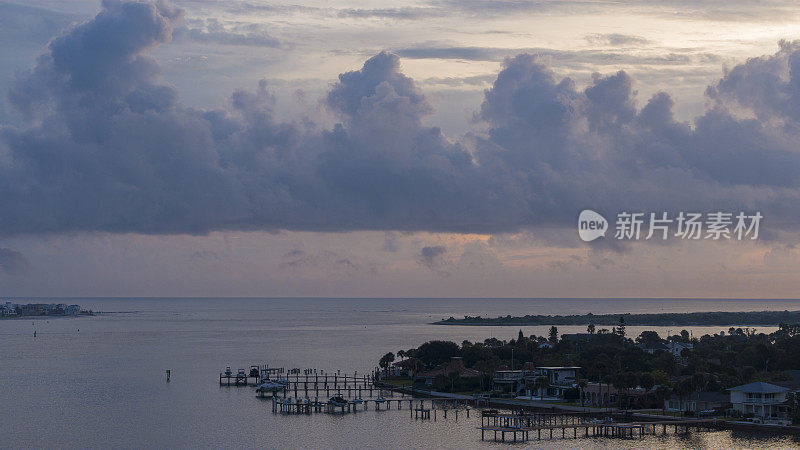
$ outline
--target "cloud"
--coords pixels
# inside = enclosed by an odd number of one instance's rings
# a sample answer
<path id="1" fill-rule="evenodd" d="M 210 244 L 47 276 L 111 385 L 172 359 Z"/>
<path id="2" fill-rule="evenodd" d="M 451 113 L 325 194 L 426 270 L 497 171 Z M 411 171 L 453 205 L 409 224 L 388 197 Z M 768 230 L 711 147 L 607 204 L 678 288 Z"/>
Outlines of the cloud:
<path id="1" fill-rule="evenodd" d="M 239 46 L 272 47 L 281 47 L 281 41 L 267 33 L 260 24 L 238 24 L 231 28 L 224 25 L 217 19 L 210 18 L 203 20 L 195 20 L 188 26 L 179 27 L 174 29 L 173 36 L 176 40 L 184 39 L 202 43 Z"/>
<path id="2" fill-rule="evenodd" d="M 599 50 L 595 49 L 579 50 L 561 50 L 549 48 L 515 48 L 468 46 L 459 46 L 446 42 L 427 42 L 411 46 L 395 49 L 394 53 L 404 58 L 413 59 L 449 59 L 473 61 L 493 61 L 502 62 L 507 58 L 522 54 L 531 54 L 552 59 L 552 61 L 563 64 L 568 63 L 579 67 L 587 65 L 597 66 L 608 65 L 618 66 L 623 65 L 684 65 L 700 62 L 708 62 L 709 54 L 686 53 L 686 49 L 675 49 L 662 54 L 634 54 L 621 50 Z M 613 46 L 622 46 L 620 43 Z"/>
<path id="3" fill-rule="evenodd" d="M 491 233 L 572 226 L 577 212 L 588 207 L 609 216 L 623 210 L 656 211 L 762 210 L 773 232 L 797 229 L 800 155 L 795 145 L 799 136 L 800 44 L 784 42 L 776 54 L 754 59 L 733 68 L 708 90 L 709 109 L 691 124 L 675 121 L 671 96 L 660 92 L 639 106 L 634 81 L 625 71 L 595 76 L 584 89 L 568 78 L 561 78 L 540 58 L 526 53 L 505 60 L 476 114 L 477 130 L 462 137 L 449 137 L 425 121 L 434 109 L 413 80 L 402 73 L 399 56 L 384 51 L 367 60 L 362 68 L 341 74 L 321 103 L 338 119 L 334 126 L 279 121 L 265 81 L 252 91 L 236 90 L 224 106 L 205 110 L 183 106 L 176 89 L 161 79 L 159 65 L 148 53 L 168 41 L 182 22 L 182 11 L 165 3 L 106 1 L 97 17 L 72 27 L 51 42 L 29 71 L 21 73 L 8 92 L 9 102 L 28 118 L 25 126 L 0 126 L 0 233 L 7 235 L 75 232 L 202 233 L 218 230 L 297 230 L 330 231 L 371 230 L 471 232 Z M 443 253 L 433 246 L 419 256 L 425 265 L 439 261 Z M 302 264 L 302 255 L 286 261 L 286 265 Z"/>
<path id="4" fill-rule="evenodd" d="M 279 265 L 280 270 L 289 270 L 297 272 L 303 272 L 316 269 L 320 269 L 330 274 L 336 274 L 351 275 L 355 273 L 360 269 L 358 265 L 352 262 L 350 258 L 342 256 L 336 252 L 327 250 L 313 253 L 308 253 L 299 249 L 295 249 L 283 255 L 282 261 Z"/>
<path id="5" fill-rule="evenodd" d="M 28 273 L 30 265 L 27 260 L 20 252 L 5 248 L 0 248 L 0 272 L 9 275 L 22 275 Z"/>
<path id="6" fill-rule="evenodd" d="M 424 246 L 417 256 L 417 262 L 432 271 L 442 274 L 449 274 L 444 269 L 449 263 L 445 256 L 447 252 L 446 246 Z"/>
<path id="7" fill-rule="evenodd" d="M 591 44 L 612 46 L 616 47 L 621 46 L 640 46 L 651 43 L 645 37 L 615 33 L 610 33 L 608 34 L 590 34 L 585 36 L 586 40 Z"/>

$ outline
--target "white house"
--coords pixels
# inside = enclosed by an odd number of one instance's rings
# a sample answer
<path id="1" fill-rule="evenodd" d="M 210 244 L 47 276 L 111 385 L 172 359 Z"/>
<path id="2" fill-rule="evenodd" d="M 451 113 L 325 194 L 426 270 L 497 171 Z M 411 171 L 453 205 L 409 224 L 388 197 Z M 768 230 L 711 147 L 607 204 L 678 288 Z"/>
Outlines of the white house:
<path id="1" fill-rule="evenodd" d="M 573 366 L 551 366 L 549 367 L 537 367 L 540 375 L 546 377 L 549 385 L 545 387 L 547 396 L 563 398 L 565 390 L 571 389 L 576 386 L 576 380 L 578 371 L 581 367 Z"/>
<path id="2" fill-rule="evenodd" d="M 690 343 L 686 343 L 671 341 L 667 345 L 667 349 L 677 358 L 681 358 L 681 354 L 684 349 L 692 350 L 694 345 Z"/>
<path id="3" fill-rule="evenodd" d="M 763 419 L 772 418 L 785 418 L 788 411 L 786 403 L 789 389 L 784 387 L 762 382 L 755 382 L 728 389 L 730 391 L 731 401 L 734 410 L 744 414 L 753 414 L 755 417 Z"/>

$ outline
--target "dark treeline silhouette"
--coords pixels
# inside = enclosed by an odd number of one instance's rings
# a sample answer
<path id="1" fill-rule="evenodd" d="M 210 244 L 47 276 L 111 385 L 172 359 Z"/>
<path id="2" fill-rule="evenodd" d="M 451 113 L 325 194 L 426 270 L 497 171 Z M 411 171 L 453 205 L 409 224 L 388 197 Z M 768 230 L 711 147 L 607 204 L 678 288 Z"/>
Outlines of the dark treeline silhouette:
<path id="1" fill-rule="evenodd" d="M 682 313 L 626 314 L 622 315 L 628 325 L 641 326 L 645 325 L 654 326 L 688 326 L 692 325 L 715 326 L 728 326 L 733 324 L 771 326 L 776 326 L 782 323 L 800 323 L 800 311 L 754 311 L 752 312 L 704 312 Z M 463 320 L 452 317 L 434 323 L 441 325 L 493 325 L 512 326 L 547 325 L 615 325 L 618 321 L 621 314 L 607 314 L 595 315 L 590 313 L 583 315 L 542 315 L 508 316 L 492 318 L 484 318 L 480 316 L 464 316 Z"/>

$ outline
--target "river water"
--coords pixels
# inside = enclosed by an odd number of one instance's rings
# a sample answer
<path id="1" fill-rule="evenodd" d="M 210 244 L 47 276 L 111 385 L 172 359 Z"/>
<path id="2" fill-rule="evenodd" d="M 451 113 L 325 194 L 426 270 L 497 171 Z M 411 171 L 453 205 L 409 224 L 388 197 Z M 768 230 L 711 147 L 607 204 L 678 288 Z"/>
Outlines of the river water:
<path id="1" fill-rule="evenodd" d="M 429 339 L 482 340 L 488 337 L 514 339 L 520 327 L 433 326 L 428 323 L 451 316 L 597 313 L 774 310 L 800 310 L 800 300 L 538 299 L 203 299 L 33 299 L 37 302 L 72 303 L 107 313 L 93 317 L 0 321 L 0 447 L 147 447 L 376 448 L 469 448 L 498 445 L 480 440 L 477 415 L 426 422 L 411 420 L 408 410 L 371 411 L 350 415 L 281 416 L 272 413 L 269 402 L 256 399 L 252 388 L 219 387 L 218 374 L 228 364 L 235 370 L 254 364 L 369 373 L 383 353 L 415 347 Z M 724 431 L 620 441 L 601 438 L 531 442 L 524 446 L 548 448 L 600 447 L 607 448 L 720 448 L 797 447 L 799 440 Z M 633 337 L 645 329 L 676 333 L 675 327 L 628 327 L 628 334 Z M 718 332 L 728 327 L 692 327 L 693 335 Z M 525 334 L 546 335 L 549 327 L 522 327 Z M 581 332 L 586 328 L 562 326 L 560 332 Z M 167 368 L 171 371 L 171 382 L 164 381 Z"/>

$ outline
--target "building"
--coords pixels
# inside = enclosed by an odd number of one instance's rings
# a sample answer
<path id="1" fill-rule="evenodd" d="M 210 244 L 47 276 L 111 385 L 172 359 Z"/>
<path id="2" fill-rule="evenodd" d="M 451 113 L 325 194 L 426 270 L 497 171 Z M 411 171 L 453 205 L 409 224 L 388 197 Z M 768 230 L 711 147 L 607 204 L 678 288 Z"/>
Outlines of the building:
<path id="1" fill-rule="evenodd" d="M 0 306 L 0 316 L 6 317 L 10 317 L 17 316 L 17 309 L 19 305 L 7 302 Z"/>
<path id="2" fill-rule="evenodd" d="M 673 354 L 677 358 L 682 358 L 682 353 L 684 349 L 693 350 L 693 344 L 674 341 L 670 341 L 667 345 L 667 350 Z"/>
<path id="3" fill-rule="evenodd" d="M 664 401 L 664 406 L 666 410 L 673 411 L 688 411 L 696 413 L 721 413 L 730 408 L 730 395 L 721 392 L 703 391 L 701 392 L 695 392 L 687 396 L 681 397 L 674 394 Z"/>
<path id="4" fill-rule="evenodd" d="M 789 407 L 787 399 L 787 395 L 790 389 L 785 387 L 763 382 L 755 382 L 728 389 L 733 410 L 743 415 L 752 415 L 757 418 L 762 419 L 784 419 L 788 417 Z"/>
<path id="5" fill-rule="evenodd" d="M 396 377 L 403 376 L 411 376 L 411 370 L 407 367 L 407 360 L 401 360 L 403 361 L 394 362 L 387 370 L 388 375 Z"/>
<path id="6" fill-rule="evenodd" d="M 415 385 L 423 385 L 427 387 L 432 387 L 435 379 L 438 375 L 443 375 L 448 376 L 452 373 L 457 373 L 461 379 L 478 378 L 482 374 L 477 370 L 465 367 L 465 366 L 461 357 L 451 357 L 449 361 L 438 368 L 429 371 L 423 372 L 416 376 L 414 382 Z"/>
<path id="7" fill-rule="evenodd" d="M 526 375 L 528 375 L 528 371 L 522 370 L 508 370 L 504 369 L 495 371 L 492 381 L 492 390 L 507 393 L 517 394 L 524 389 Z"/>
<path id="8" fill-rule="evenodd" d="M 526 377 L 527 387 L 530 391 L 529 395 L 533 396 L 563 399 L 566 390 L 574 389 L 577 384 L 577 375 L 580 367 L 574 366 L 546 366 L 536 368 L 537 374 L 534 376 Z M 541 378 L 545 378 L 547 382 L 543 384 L 536 381 Z"/>
<path id="9" fill-rule="evenodd" d="M 621 395 L 624 395 L 636 401 L 645 399 L 647 394 L 646 390 L 642 388 L 633 388 L 626 391 L 617 389 L 611 384 L 606 383 L 588 382 L 582 391 L 584 405 L 596 407 L 608 407 L 616 405 Z"/>
<path id="10" fill-rule="evenodd" d="M 657 351 L 661 350 L 665 351 L 669 350 L 668 346 L 661 342 L 648 342 L 643 344 L 638 344 L 637 347 L 648 353 L 653 354 Z"/>
<path id="11" fill-rule="evenodd" d="M 525 363 L 522 370 L 510 370 L 502 368 L 494 373 L 493 382 L 493 390 L 518 395 L 524 394 L 529 397 L 552 398 L 563 398 L 566 390 L 576 388 L 577 373 L 580 367 L 536 367 L 531 363 Z M 544 383 L 540 382 L 543 377 L 547 381 Z"/>

